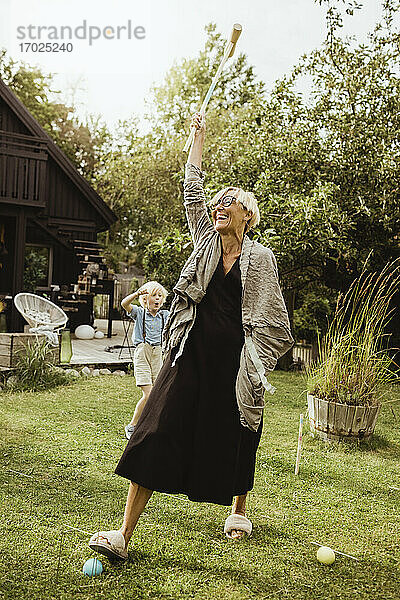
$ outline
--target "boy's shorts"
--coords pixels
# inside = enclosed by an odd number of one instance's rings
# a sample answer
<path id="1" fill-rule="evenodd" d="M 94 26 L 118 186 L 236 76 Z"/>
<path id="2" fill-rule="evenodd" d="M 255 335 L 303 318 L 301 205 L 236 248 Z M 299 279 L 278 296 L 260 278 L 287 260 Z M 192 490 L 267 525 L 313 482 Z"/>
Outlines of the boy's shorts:
<path id="1" fill-rule="evenodd" d="M 134 373 L 136 381 L 136 385 L 140 386 L 147 385 L 152 385 L 157 377 L 162 365 L 162 355 L 161 346 L 151 346 L 150 344 L 142 342 L 135 348 L 133 360 L 134 364 Z"/>

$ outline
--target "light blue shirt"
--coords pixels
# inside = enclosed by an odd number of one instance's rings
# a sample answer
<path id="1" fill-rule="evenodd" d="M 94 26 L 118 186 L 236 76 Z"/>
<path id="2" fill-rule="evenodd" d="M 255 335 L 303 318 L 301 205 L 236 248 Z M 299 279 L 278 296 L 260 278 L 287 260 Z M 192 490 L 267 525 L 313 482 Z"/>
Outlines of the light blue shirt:
<path id="1" fill-rule="evenodd" d="M 149 310 L 145 310 L 145 342 L 153 346 L 161 345 L 161 339 L 163 324 L 165 324 L 169 315 L 169 311 L 164 309 L 159 309 L 154 317 Z M 136 305 L 132 305 L 132 311 L 128 314 L 135 322 L 134 332 L 132 337 L 133 343 L 135 347 L 139 344 L 144 342 L 143 329 L 143 320 L 144 308 Z"/>

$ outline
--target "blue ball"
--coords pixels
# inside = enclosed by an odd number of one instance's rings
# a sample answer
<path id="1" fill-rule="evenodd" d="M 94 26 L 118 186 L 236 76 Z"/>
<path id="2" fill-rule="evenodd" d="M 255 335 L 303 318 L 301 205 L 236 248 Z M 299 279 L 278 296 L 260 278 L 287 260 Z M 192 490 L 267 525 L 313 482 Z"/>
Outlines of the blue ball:
<path id="1" fill-rule="evenodd" d="M 103 568 L 102 564 L 99 559 L 95 558 L 90 558 L 84 563 L 83 568 L 83 573 L 88 576 L 90 577 L 94 576 L 99 575 L 103 572 Z"/>

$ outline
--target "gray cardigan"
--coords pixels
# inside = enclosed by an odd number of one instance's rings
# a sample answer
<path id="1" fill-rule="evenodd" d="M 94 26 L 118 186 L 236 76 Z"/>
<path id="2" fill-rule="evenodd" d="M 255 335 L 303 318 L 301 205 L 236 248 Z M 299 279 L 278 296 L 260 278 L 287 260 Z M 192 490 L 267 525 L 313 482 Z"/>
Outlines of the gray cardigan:
<path id="1" fill-rule="evenodd" d="M 264 390 L 274 393 L 275 389 L 267 380 L 267 374 L 273 370 L 279 357 L 289 350 L 293 343 L 288 316 L 278 280 L 276 261 L 272 251 L 245 235 L 243 241 L 239 264 L 241 273 L 242 289 L 242 319 L 245 341 L 241 352 L 239 369 L 236 382 L 236 396 L 242 424 L 256 432 L 262 419 L 264 403 Z M 215 230 L 207 212 L 203 187 L 204 175 L 198 167 L 187 163 L 184 187 L 184 202 L 187 219 L 194 245 L 194 250 L 183 267 L 179 280 L 173 289 L 175 294 L 170 315 L 163 332 L 163 348 L 164 354 L 179 346 L 172 367 L 181 355 L 187 338 L 196 318 L 196 307 L 204 296 L 221 256 L 221 247 L 220 236 Z"/>

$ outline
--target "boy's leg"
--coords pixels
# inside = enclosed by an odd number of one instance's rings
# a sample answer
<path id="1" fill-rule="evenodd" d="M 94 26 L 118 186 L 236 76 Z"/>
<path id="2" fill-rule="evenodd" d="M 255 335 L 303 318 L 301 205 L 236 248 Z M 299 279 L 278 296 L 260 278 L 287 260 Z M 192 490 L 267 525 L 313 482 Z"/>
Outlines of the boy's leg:
<path id="1" fill-rule="evenodd" d="M 151 346 L 145 343 L 141 343 L 136 347 L 134 357 L 134 370 L 136 381 L 136 385 L 142 389 L 142 396 L 137 405 L 131 421 L 127 427 L 135 427 L 146 403 L 152 388 L 152 382 L 151 367 L 150 363 L 151 359 Z"/>
<path id="2" fill-rule="evenodd" d="M 134 426 L 136 426 L 137 423 L 146 403 L 150 394 L 152 387 L 151 383 L 150 385 L 143 385 L 137 386 L 141 388 L 142 392 L 142 397 L 139 401 L 135 409 L 135 411 L 132 419 L 129 425 Z"/>
<path id="3" fill-rule="evenodd" d="M 120 530 L 125 539 L 126 545 L 127 546 L 137 523 L 139 518 L 152 494 L 154 492 L 135 483 L 130 483 L 125 509 L 123 525 Z"/>
<path id="4" fill-rule="evenodd" d="M 150 367 L 151 367 L 151 374 L 153 385 L 161 369 L 162 365 L 162 350 L 161 346 L 155 346 L 153 348 Z"/>

